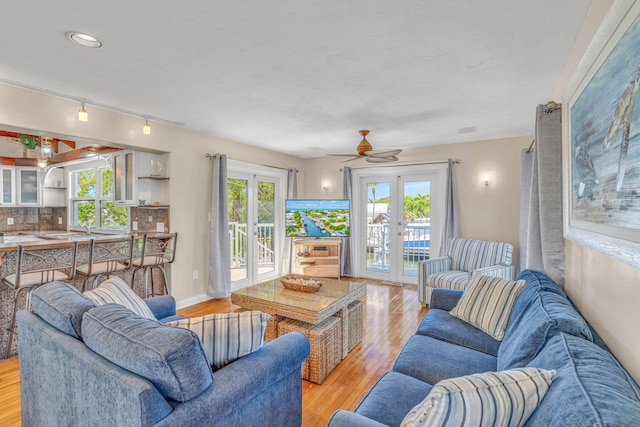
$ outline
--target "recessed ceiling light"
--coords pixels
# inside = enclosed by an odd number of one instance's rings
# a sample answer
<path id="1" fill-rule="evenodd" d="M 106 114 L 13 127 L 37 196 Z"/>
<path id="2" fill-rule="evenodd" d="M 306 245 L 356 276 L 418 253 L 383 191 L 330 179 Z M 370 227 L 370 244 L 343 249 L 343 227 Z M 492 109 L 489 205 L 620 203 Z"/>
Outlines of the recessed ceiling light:
<path id="1" fill-rule="evenodd" d="M 76 44 L 84 47 L 95 48 L 100 48 L 103 43 L 96 38 L 90 35 L 84 33 L 76 32 L 68 32 L 66 35 L 69 40 Z"/>
<path id="2" fill-rule="evenodd" d="M 459 128 L 457 129 L 460 134 L 469 133 L 473 133 L 477 131 L 476 127 L 462 127 L 464 128 Z"/>

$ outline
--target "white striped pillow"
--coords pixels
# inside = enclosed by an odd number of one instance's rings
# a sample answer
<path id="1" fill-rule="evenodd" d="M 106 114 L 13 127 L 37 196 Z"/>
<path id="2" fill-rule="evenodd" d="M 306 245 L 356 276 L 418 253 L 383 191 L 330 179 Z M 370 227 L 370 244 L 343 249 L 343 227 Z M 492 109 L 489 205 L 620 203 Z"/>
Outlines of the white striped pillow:
<path id="1" fill-rule="evenodd" d="M 250 311 L 214 314 L 210 314 L 199 317 L 184 319 L 168 322 L 167 325 L 188 329 L 195 333 L 200 339 L 209 364 L 216 370 L 237 359 L 253 352 L 260 348 L 264 342 L 264 335 L 267 321 L 272 317 L 262 311 Z"/>
<path id="2" fill-rule="evenodd" d="M 516 298 L 525 284 L 524 279 L 516 282 L 511 280 L 492 276 L 476 275 L 456 305 L 450 312 L 450 314 L 480 329 L 499 341 L 503 339 L 510 315 Z"/>
<path id="3" fill-rule="evenodd" d="M 118 304 L 130 310 L 141 317 L 153 320 L 157 320 L 146 303 L 134 292 L 128 284 L 118 277 L 112 276 L 100 284 L 96 289 L 84 292 L 82 295 L 92 301 L 97 307 L 105 304 L 112 303 Z"/>
<path id="4" fill-rule="evenodd" d="M 547 392 L 556 372 L 537 368 L 521 368 L 506 371 L 477 374 L 440 381 L 433 388 L 424 400 L 413 408 L 404 418 L 401 427 L 418 426 L 424 427 L 439 426 L 451 427 L 456 426 L 508 427 L 522 426 L 541 402 Z"/>

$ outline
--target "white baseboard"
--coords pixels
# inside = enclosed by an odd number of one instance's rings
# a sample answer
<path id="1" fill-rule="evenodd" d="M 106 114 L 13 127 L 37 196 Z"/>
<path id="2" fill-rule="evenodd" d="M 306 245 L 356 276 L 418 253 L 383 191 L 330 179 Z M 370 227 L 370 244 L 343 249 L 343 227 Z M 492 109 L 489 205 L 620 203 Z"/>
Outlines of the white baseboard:
<path id="1" fill-rule="evenodd" d="M 213 298 L 206 294 L 202 294 L 193 297 L 178 301 L 176 301 L 176 308 L 179 309 L 183 308 L 199 303 L 212 299 Z"/>

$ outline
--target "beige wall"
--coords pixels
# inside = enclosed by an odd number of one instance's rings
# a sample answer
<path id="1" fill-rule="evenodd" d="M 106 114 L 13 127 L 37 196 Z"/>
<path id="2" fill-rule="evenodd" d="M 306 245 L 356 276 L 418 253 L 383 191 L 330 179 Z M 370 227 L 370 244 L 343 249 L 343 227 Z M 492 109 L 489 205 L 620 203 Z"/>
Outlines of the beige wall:
<path id="1" fill-rule="evenodd" d="M 403 151 L 400 155 L 400 160 L 413 162 L 445 160 L 449 158 L 460 159 L 461 163 L 454 166 L 454 171 L 457 189 L 457 198 L 460 214 L 461 235 L 470 238 L 510 242 L 515 248 L 514 263 L 517 258 L 517 252 L 519 231 L 520 171 L 520 158 L 522 150 L 529 147 L 533 137 L 522 137 L 414 148 Z M 305 197 L 332 198 L 342 197 L 342 174 L 339 170 L 344 164 L 332 156 L 307 160 L 305 164 L 306 175 L 304 189 Z M 482 176 L 488 172 L 496 178 L 488 187 L 483 184 Z M 346 164 L 352 167 L 367 165 L 363 160 Z M 322 182 L 330 183 L 329 192 L 322 191 Z M 532 124 L 535 119 L 535 105 L 531 115 Z"/>
<path id="2" fill-rule="evenodd" d="M 89 122 L 83 123 L 77 120 L 78 104 L 73 102 L 7 86 L 0 85 L 0 129 L 15 127 L 45 131 L 50 134 L 68 135 L 72 138 L 87 138 L 109 144 L 123 144 L 134 147 L 161 150 L 170 153 L 169 171 L 170 175 L 171 230 L 179 233 L 177 258 L 169 270 L 171 278 L 171 292 L 179 302 L 189 303 L 202 297 L 206 290 L 209 232 L 208 213 L 210 209 L 211 173 L 211 162 L 204 157 L 205 153 L 226 153 L 229 158 L 281 167 L 300 167 L 303 161 L 297 158 L 240 144 L 225 141 L 172 126 L 152 123 L 152 135 L 141 134 L 143 119 L 89 107 Z M 193 281 L 191 272 L 195 269 L 199 270 L 199 279 Z"/>
<path id="3" fill-rule="evenodd" d="M 565 239 L 565 257 L 566 269 L 565 290 L 573 301 L 636 381 L 640 383 L 640 334 L 637 329 L 640 324 L 640 311 L 637 306 L 640 299 L 640 270 L 619 262 L 599 252 Z"/>

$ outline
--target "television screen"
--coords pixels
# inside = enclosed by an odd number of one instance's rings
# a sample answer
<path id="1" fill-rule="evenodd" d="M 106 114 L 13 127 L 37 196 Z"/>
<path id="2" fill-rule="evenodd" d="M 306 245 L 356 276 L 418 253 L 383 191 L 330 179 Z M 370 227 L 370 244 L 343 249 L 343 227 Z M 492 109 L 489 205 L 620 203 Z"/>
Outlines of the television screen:
<path id="1" fill-rule="evenodd" d="M 350 200 L 322 199 L 318 200 L 286 200 L 285 208 L 286 212 L 286 235 L 289 237 L 342 237 L 350 235 Z"/>

